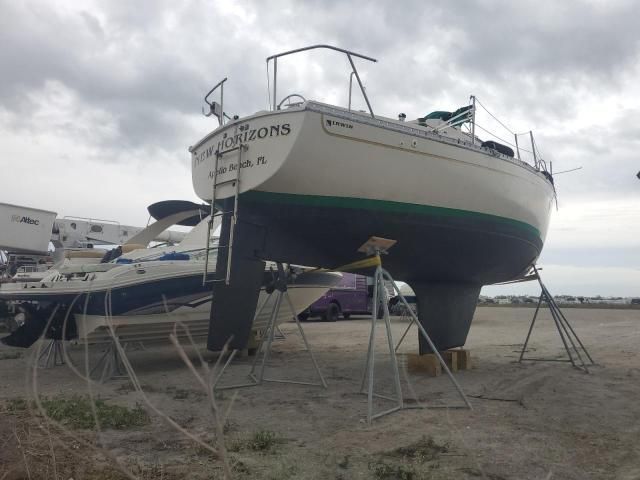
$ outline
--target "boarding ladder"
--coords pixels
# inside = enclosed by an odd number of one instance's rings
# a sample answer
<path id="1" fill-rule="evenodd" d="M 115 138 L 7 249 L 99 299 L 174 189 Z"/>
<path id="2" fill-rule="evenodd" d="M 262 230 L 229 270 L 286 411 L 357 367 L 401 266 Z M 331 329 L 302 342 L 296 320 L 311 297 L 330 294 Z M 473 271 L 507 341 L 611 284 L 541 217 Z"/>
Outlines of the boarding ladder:
<path id="1" fill-rule="evenodd" d="M 236 146 L 225 150 L 216 150 L 215 156 L 212 187 L 211 208 L 207 231 L 207 239 L 205 255 L 205 267 L 203 275 L 203 284 L 221 281 L 221 279 L 207 280 L 210 251 L 215 248 L 219 251 L 224 248 L 228 249 L 226 272 L 224 280 L 228 286 L 230 282 L 232 258 L 235 228 L 238 220 L 238 199 L 240 188 L 240 171 L 242 163 L 243 152 L 248 151 L 248 145 L 240 143 Z M 209 107 L 209 113 L 202 112 L 206 116 L 215 116 L 218 120 L 221 127 L 224 123 L 225 115 L 223 108 L 224 102 L 223 89 L 227 78 L 216 84 L 203 98 Z M 216 218 L 221 218 L 227 214 L 232 214 L 230 232 L 227 245 L 218 245 L 218 247 L 211 247 L 211 236 Z M 234 187 L 234 195 L 233 210 L 227 211 L 216 211 L 217 188 L 229 184 Z M 220 163 L 225 155 L 232 154 L 237 151 L 237 159 L 234 165 L 235 177 L 222 181 L 218 181 Z M 220 103 L 209 100 L 210 95 L 220 86 Z"/>
<path id="2" fill-rule="evenodd" d="M 234 236 L 235 229 L 238 219 L 238 200 L 240 188 L 240 173 L 243 155 L 248 149 L 247 144 L 239 144 L 238 146 L 221 151 L 216 151 L 215 156 L 210 217 L 208 222 L 206 251 L 205 260 L 205 269 L 203 275 L 203 284 L 221 280 L 207 280 L 209 259 L 211 236 L 216 217 L 222 217 L 227 214 L 231 214 L 231 226 L 227 245 L 220 245 L 216 247 L 218 251 L 225 248 L 228 249 L 225 278 L 224 280 L 227 285 L 230 283 Z M 219 187 L 224 186 L 230 184 L 234 187 L 234 194 L 233 209 L 224 211 L 220 210 L 216 210 L 215 204 L 217 199 L 216 195 Z M 219 169 L 220 162 L 223 156 L 237 152 L 236 161 L 233 163 L 235 175 L 234 177 L 223 181 L 218 181 Z"/>

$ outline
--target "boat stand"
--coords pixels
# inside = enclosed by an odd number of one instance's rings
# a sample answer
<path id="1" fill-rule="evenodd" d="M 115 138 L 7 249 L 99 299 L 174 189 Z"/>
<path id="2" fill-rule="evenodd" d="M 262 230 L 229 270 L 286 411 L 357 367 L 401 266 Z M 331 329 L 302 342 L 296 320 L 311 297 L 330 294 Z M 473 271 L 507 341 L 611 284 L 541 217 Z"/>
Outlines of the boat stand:
<path id="1" fill-rule="evenodd" d="M 38 366 L 41 368 L 52 368 L 52 367 L 64 365 L 65 361 L 63 353 L 63 341 L 61 340 L 52 339 L 39 355 L 38 360 Z"/>
<path id="2" fill-rule="evenodd" d="M 589 374 L 588 364 L 584 361 L 587 359 L 590 365 L 595 365 L 594 361 L 551 294 L 542 281 L 538 269 L 533 265 L 531 271 L 531 273 L 518 281 L 528 281 L 537 280 L 541 288 L 541 293 L 536 308 L 535 312 L 519 357 L 518 364 L 524 360 L 529 361 L 543 361 L 570 362 L 572 366 Z M 561 339 L 568 358 L 564 359 L 540 358 L 526 358 L 524 357 L 542 302 L 545 302 L 549 309 L 559 335 Z"/>
<path id="3" fill-rule="evenodd" d="M 89 374 L 89 378 L 94 378 L 101 383 L 105 383 L 107 380 L 114 379 L 124 379 L 128 378 L 125 372 L 123 363 L 114 338 L 107 345 L 106 349 L 91 370 Z M 126 352 L 129 343 L 122 343 L 122 349 Z"/>
<path id="4" fill-rule="evenodd" d="M 285 334 L 282 331 L 279 326 L 276 326 L 276 333 L 274 338 L 280 340 L 282 340 L 286 338 Z"/>
<path id="5" fill-rule="evenodd" d="M 218 391 L 258 386 L 265 382 L 297 384 L 327 388 L 327 385 L 306 338 L 305 334 L 286 289 L 286 284 L 270 294 L 257 312 L 254 318 L 258 318 L 273 296 L 274 300 L 268 323 L 259 345 L 248 375 L 250 380 L 246 383 L 223 386 L 217 386 L 225 371 L 239 350 L 233 349 L 228 358 L 214 382 L 213 387 L 214 391 Z M 283 301 L 287 304 L 300 333 L 306 350 L 308 352 L 320 383 L 269 378 L 265 377 L 266 365 L 270 355 L 273 342 L 279 329 L 277 325 L 277 320 Z M 260 365 L 258 373 L 256 374 L 257 363 L 260 358 Z"/>
<path id="6" fill-rule="evenodd" d="M 420 323 L 392 277 L 383 267 L 380 255 L 393 245 L 396 241 L 372 237 L 358 250 L 373 256 L 366 260 L 351 264 L 357 267 L 361 267 L 368 262 L 370 266 L 375 266 L 371 327 L 366 363 L 360 387 L 360 393 L 365 393 L 365 384 L 367 384 L 367 421 L 370 425 L 373 420 L 403 409 L 432 408 L 473 408 L 462 389 L 454 377 L 424 328 Z M 405 405 L 400 380 L 398 364 L 396 352 L 408 330 L 406 331 L 398 345 L 394 349 L 388 304 L 386 297 L 385 281 L 390 283 L 412 318 L 410 325 L 415 322 L 423 336 L 436 356 L 463 401 L 464 405 L 440 406 L 414 405 Z M 388 346 L 393 371 L 395 396 L 388 396 L 374 393 L 375 369 L 375 333 L 380 311 L 385 325 Z M 391 401 L 395 403 L 394 407 L 378 413 L 373 412 L 373 397 Z"/>

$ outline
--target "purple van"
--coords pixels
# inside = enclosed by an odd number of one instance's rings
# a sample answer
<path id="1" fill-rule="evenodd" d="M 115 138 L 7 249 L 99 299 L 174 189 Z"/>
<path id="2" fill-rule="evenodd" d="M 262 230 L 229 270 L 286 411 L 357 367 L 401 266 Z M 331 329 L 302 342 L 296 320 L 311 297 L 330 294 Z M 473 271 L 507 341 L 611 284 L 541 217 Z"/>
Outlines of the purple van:
<path id="1" fill-rule="evenodd" d="M 343 277 L 341 281 L 335 286 L 330 289 L 319 299 L 306 310 L 299 315 L 300 320 L 305 320 L 310 317 L 320 316 L 326 321 L 337 321 L 340 315 L 347 320 L 353 314 L 370 314 L 372 300 L 369 291 L 371 290 L 367 276 L 348 273 L 342 273 Z"/>

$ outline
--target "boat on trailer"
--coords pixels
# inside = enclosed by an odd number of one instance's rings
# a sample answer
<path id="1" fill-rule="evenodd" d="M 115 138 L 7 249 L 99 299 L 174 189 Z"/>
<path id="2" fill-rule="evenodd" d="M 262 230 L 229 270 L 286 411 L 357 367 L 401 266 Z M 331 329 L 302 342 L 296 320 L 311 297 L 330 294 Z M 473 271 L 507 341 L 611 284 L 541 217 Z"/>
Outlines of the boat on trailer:
<path id="1" fill-rule="evenodd" d="M 317 45 L 270 56 L 266 64 L 273 63 L 271 109 L 243 117 L 227 115 L 224 109 L 224 79 L 206 95 L 207 114 L 217 118 L 220 126 L 189 148 L 192 159 L 192 181 L 197 196 L 214 205 L 223 219 L 221 243 L 229 245 L 228 254 L 218 256 L 217 272 L 230 271 L 245 258 L 264 259 L 333 268 L 356 261 L 358 248 L 372 236 L 396 240 L 396 245 L 384 257 L 384 266 L 395 278 L 407 282 L 416 294 L 420 320 L 439 350 L 464 345 L 482 286 L 519 277 L 539 256 L 544 244 L 555 194 L 552 177 L 535 149 L 532 133 L 533 165 L 523 160 L 504 144 L 480 140 L 475 132 L 475 99 L 457 112 L 439 112 L 411 121 L 383 117 L 374 113 L 353 59 L 376 61 L 369 57 L 328 45 Z M 278 98 L 277 60 L 288 55 L 319 48 L 330 49 L 346 55 L 369 110 L 365 112 L 309 100 L 297 93 Z M 421 337 L 420 352 L 430 351 Z M 211 100 L 217 90 L 220 102 Z M 232 275 L 227 275 L 226 284 L 233 283 Z"/>

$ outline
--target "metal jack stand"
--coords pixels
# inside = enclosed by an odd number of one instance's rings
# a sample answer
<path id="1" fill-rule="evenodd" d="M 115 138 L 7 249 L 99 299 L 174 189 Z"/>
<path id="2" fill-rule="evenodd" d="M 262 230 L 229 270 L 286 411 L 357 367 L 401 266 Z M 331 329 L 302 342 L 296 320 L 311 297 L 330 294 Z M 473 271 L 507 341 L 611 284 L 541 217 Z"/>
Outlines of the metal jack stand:
<path id="1" fill-rule="evenodd" d="M 215 380 L 213 387 L 214 391 L 251 387 L 260 385 L 264 382 L 285 383 L 324 387 L 326 389 L 327 385 L 315 359 L 307 340 L 300 322 L 298 319 L 286 288 L 286 283 L 283 281 L 276 286 L 276 290 L 267 298 L 257 312 L 254 318 L 258 318 L 272 297 L 274 300 L 272 309 L 267 327 L 262 337 L 248 375 L 251 381 L 246 383 L 219 387 L 217 386 L 225 371 L 239 350 L 232 350 L 226 362 Z M 310 357 L 320 382 L 316 383 L 268 378 L 265 377 L 266 365 L 270 355 L 273 342 L 278 330 L 277 320 L 284 300 L 286 302 L 300 333 L 306 349 Z M 261 356 L 260 366 L 258 374 L 255 373 L 257 363 Z"/>
<path id="2" fill-rule="evenodd" d="M 520 363 L 524 360 L 533 361 L 548 361 L 569 362 L 575 367 L 589 374 L 589 371 L 581 352 L 585 355 L 591 365 L 595 365 L 595 363 L 587 350 L 566 318 L 550 293 L 542 281 L 538 269 L 533 265 L 529 274 L 519 281 L 524 281 L 537 280 L 541 288 L 541 292 L 538 303 L 523 346 L 518 362 Z M 540 308 L 543 301 L 547 304 L 560 337 L 569 359 L 529 358 L 524 357 L 536 320 Z"/>
<path id="3" fill-rule="evenodd" d="M 128 378 L 124 371 L 122 361 L 115 340 L 113 340 L 107 344 L 107 348 L 91 370 L 89 376 L 94 378 L 94 373 L 99 372 L 99 374 L 95 377 L 101 384 L 110 379 L 117 379 Z M 122 344 L 123 351 L 126 351 L 128 343 Z"/>
<path id="4" fill-rule="evenodd" d="M 65 363 L 63 352 L 62 350 L 63 348 L 62 340 L 52 339 L 46 347 L 40 354 L 38 360 L 38 366 L 41 368 L 49 368 L 64 365 Z"/>
<path id="5" fill-rule="evenodd" d="M 282 340 L 286 338 L 286 337 L 283 331 L 278 327 L 280 326 L 276 326 L 276 333 L 274 338 L 280 340 Z"/>
<path id="6" fill-rule="evenodd" d="M 359 268 L 370 266 L 375 266 L 371 327 L 366 363 L 359 392 L 363 393 L 368 373 L 368 385 L 367 393 L 368 399 L 367 422 L 370 423 L 375 419 L 403 409 L 429 408 L 425 406 L 405 406 L 401 386 L 396 352 L 406 333 L 398 345 L 394 348 L 390 322 L 388 306 L 386 300 L 385 281 L 390 282 L 399 297 L 412 318 L 410 325 L 414 322 L 418 325 L 419 330 L 426 340 L 433 351 L 464 402 L 464 406 L 452 406 L 447 408 L 472 408 L 466 396 L 449 369 L 422 325 L 419 322 L 415 314 L 402 294 L 399 288 L 391 276 L 382 266 L 380 255 L 386 254 L 388 249 L 395 244 L 395 240 L 390 240 L 377 237 L 372 237 L 358 250 L 371 256 L 369 259 L 342 267 L 340 269 Z M 391 397 L 374 393 L 375 345 L 375 333 L 380 309 L 382 309 L 386 330 L 388 346 L 394 378 L 395 397 Z M 396 406 L 378 413 L 373 413 L 373 397 L 385 399 L 395 402 Z"/>

